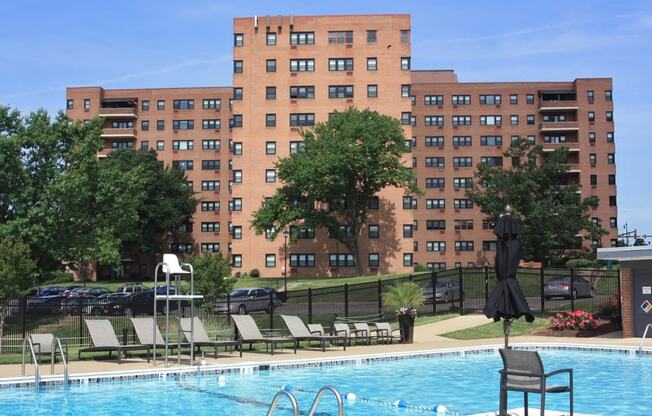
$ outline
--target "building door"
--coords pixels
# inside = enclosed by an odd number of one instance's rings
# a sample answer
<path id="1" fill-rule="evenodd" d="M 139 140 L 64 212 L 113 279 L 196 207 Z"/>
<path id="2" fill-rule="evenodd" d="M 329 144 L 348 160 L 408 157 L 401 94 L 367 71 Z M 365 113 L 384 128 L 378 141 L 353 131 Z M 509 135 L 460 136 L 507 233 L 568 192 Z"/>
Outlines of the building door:
<path id="1" fill-rule="evenodd" d="M 633 322 L 634 326 L 633 330 L 635 337 L 642 337 L 645 328 L 648 324 L 652 324 L 652 269 L 636 269 L 633 274 L 633 303 L 632 308 L 634 312 Z M 648 336 L 652 335 L 649 331 Z"/>

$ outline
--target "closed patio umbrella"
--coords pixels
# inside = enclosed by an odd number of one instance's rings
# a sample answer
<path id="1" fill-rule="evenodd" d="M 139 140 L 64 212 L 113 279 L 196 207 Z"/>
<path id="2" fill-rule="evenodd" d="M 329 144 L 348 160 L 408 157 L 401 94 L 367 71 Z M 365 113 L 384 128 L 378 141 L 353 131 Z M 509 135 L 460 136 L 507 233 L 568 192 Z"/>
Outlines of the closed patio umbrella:
<path id="1" fill-rule="evenodd" d="M 498 323 L 502 318 L 505 340 L 505 348 L 507 349 L 510 328 L 512 321 L 525 315 L 527 322 L 532 322 L 534 318 L 523 293 L 516 279 L 522 248 L 520 237 L 522 230 L 521 226 L 511 214 L 511 209 L 508 205 L 505 213 L 498 221 L 494 229 L 494 233 L 497 238 L 497 246 L 495 266 L 497 285 L 488 298 L 484 311 L 484 315 Z"/>

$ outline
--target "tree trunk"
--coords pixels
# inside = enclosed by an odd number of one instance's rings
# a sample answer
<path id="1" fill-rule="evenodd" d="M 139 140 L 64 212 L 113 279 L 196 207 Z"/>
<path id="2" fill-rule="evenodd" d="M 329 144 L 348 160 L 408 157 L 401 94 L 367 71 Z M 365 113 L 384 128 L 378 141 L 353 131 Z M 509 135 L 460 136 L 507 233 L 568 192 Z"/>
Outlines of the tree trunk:
<path id="1" fill-rule="evenodd" d="M 351 242 L 349 249 L 351 253 L 353 256 L 356 274 L 359 277 L 364 275 L 364 269 L 362 264 L 360 260 L 359 249 L 357 241 L 357 239 L 356 239 Z"/>

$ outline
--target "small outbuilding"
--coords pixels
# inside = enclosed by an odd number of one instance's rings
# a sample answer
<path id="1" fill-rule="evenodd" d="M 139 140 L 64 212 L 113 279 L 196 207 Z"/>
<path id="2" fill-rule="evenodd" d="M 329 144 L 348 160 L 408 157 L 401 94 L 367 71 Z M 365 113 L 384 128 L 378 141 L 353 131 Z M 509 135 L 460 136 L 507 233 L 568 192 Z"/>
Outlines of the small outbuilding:
<path id="1" fill-rule="evenodd" d="M 613 261 L 618 261 L 620 265 L 622 320 L 624 337 L 642 337 L 647 325 L 652 323 L 652 246 L 635 246 L 630 247 L 598 248 L 597 253 L 598 260 Z"/>

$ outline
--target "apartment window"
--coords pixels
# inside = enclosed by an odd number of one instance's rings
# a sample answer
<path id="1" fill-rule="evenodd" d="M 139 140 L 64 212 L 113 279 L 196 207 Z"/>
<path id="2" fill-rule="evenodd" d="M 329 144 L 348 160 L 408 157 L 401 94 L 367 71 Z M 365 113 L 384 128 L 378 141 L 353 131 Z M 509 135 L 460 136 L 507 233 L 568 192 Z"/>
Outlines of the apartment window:
<path id="1" fill-rule="evenodd" d="M 452 98 L 452 104 L 455 105 L 470 105 L 471 103 L 471 96 L 469 95 L 453 95 Z"/>
<path id="2" fill-rule="evenodd" d="M 84 109 L 86 110 L 90 109 L 91 105 L 91 100 L 89 99 L 84 99 Z"/>
<path id="3" fill-rule="evenodd" d="M 231 259 L 232 267 L 235 268 L 241 268 L 242 266 L 242 255 L 240 254 L 232 254 Z"/>
<path id="4" fill-rule="evenodd" d="M 315 232 L 314 228 L 308 227 L 290 226 L 290 234 L 293 238 L 302 239 L 314 239 L 315 237 Z"/>
<path id="5" fill-rule="evenodd" d="M 276 153 L 276 142 L 274 141 L 267 141 L 266 144 L 266 155 L 275 155 Z"/>
<path id="6" fill-rule="evenodd" d="M 425 178 L 425 187 L 428 189 L 444 189 L 445 185 L 445 178 L 436 178 L 429 177 Z"/>
<path id="7" fill-rule="evenodd" d="M 378 96 L 378 86 L 375 84 L 368 84 L 367 87 L 367 97 L 370 98 L 377 98 Z"/>
<path id="8" fill-rule="evenodd" d="M 484 116 L 480 116 L 480 124 L 483 125 L 501 125 L 502 123 L 502 116 L 498 115 L 482 115 Z"/>
<path id="9" fill-rule="evenodd" d="M 472 161 L 472 157 L 453 157 L 453 166 L 457 168 L 462 167 L 473 167 Z"/>
<path id="10" fill-rule="evenodd" d="M 272 113 L 267 113 L 265 119 L 265 123 L 266 127 L 275 127 L 276 125 L 276 114 Z"/>
<path id="11" fill-rule="evenodd" d="M 301 253 L 290 254 L 290 267 L 296 268 L 299 267 L 315 267 L 315 254 Z"/>
<path id="12" fill-rule="evenodd" d="M 353 58 L 330 58 L 329 61 L 329 71 L 353 71 L 354 65 Z"/>
<path id="13" fill-rule="evenodd" d="M 375 71 L 378 69 L 377 62 L 377 58 L 373 57 L 368 57 L 367 60 L 367 70 L 370 71 Z"/>
<path id="14" fill-rule="evenodd" d="M 234 36 L 234 46 L 237 47 L 242 47 L 244 42 L 244 35 L 240 33 L 235 33 Z"/>
<path id="15" fill-rule="evenodd" d="M 480 163 L 495 167 L 502 166 L 503 166 L 503 158 L 501 157 L 487 156 L 482 156 L 481 159 Z"/>
<path id="16" fill-rule="evenodd" d="M 233 63 L 233 72 L 236 73 L 243 73 L 243 61 L 241 60 L 234 60 Z"/>
<path id="17" fill-rule="evenodd" d="M 526 121 L 528 125 L 534 125 L 535 123 L 535 115 L 527 115 L 526 117 Z"/>
<path id="18" fill-rule="evenodd" d="M 591 103 L 593 102 L 595 97 L 594 96 L 594 91 L 592 90 L 587 90 L 587 99 L 589 103 Z"/>
<path id="19" fill-rule="evenodd" d="M 473 251 L 474 249 L 474 242 L 472 241 L 468 241 L 458 240 L 454 242 L 455 246 L 455 251 Z"/>
<path id="20" fill-rule="evenodd" d="M 276 171 L 273 169 L 267 169 L 265 172 L 265 182 L 268 183 L 272 183 L 276 182 Z"/>
<path id="21" fill-rule="evenodd" d="M 426 209 L 444 209 L 445 207 L 445 199 L 426 199 Z"/>
<path id="22" fill-rule="evenodd" d="M 157 103 L 157 110 L 161 111 L 164 110 L 165 110 L 165 100 L 158 100 Z"/>
<path id="23" fill-rule="evenodd" d="M 463 178 L 455 178 L 453 179 L 454 189 L 461 189 L 472 188 L 473 186 L 473 178 L 467 177 Z"/>
<path id="24" fill-rule="evenodd" d="M 443 105 L 443 95 L 425 95 L 424 98 L 424 105 Z"/>
<path id="25" fill-rule="evenodd" d="M 202 149 L 205 150 L 219 150 L 221 146 L 221 143 L 219 139 L 215 140 L 203 140 L 202 143 Z"/>
<path id="26" fill-rule="evenodd" d="M 298 45 L 315 44 L 315 37 L 314 32 L 291 32 L 290 37 L 290 45 Z"/>
<path id="27" fill-rule="evenodd" d="M 411 123 L 411 112 L 402 112 L 401 115 L 401 124 L 404 125 L 410 125 Z"/>
<path id="28" fill-rule="evenodd" d="M 497 105 L 501 104 L 501 95 L 481 95 L 479 96 L 480 104 L 487 105 Z"/>
<path id="29" fill-rule="evenodd" d="M 165 121 L 163 120 L 157 120 L 157 130 L 159 131 L 163 131 L 165 128 Z"/>
<path id="30" fill-rule="evenodd" d="M 589 161 L 591 166 L 595 166 L 597 163 L 597 157 L 595 153 L 591 153 L 590 155 L 589 153 Z"/>
<path id="31" fill-rule="evenodd" d="M 204 191 L 216 191 L 220 190 L 220 181 L 214 180 L 203 180 L 201 184 L 201 190 Z"/>
<path id="32" fill-rule="evenodd" d="M 164 141 L 162 140 L 158 140 L 156 144 L 156 150 L 160 151 L 164 150 Z"/>
<path id="33" fill-rule="evenodd" d="M 614 164 L 615 162 L 615 154 L 611 153 L 610 152 L 607 156 L 607 163 L 610 164 Z"/>
<path id="34" fill-rule="evenodd" d="M 452 118 L 453 125 L 457 126 L 462 125 L 471 125 L 472 123 L 472 117 L 467 115 L 453 115 Z"/>
<path id="35" fill-rule="evenodd" d="M 605 117 L 606 115 L 606 121 L 611 122 L 613 121 L 613 112 L 611 111 L 607 111 Z"/>
<path id="36" fill-rule="evenodd" d="M 173 150 L 193 150 L 194 146 L 194 141 L 192 140 L 173 140 Z"/>
<path id="37" fill-rule="evenodd" d="M 497 243 L 498 242 L 489 240 L 490 241 L 483 241 L 483 246 L 482 250 L 485 251 L 497 251 Z"/>
<path id="38" fill-rule="evenodd" d="M 266 44 L 269 46 L 273 46 L 277 44 L 277 34 L 273 32 L 268 32 L 266 35 Z"/>
<path id="39" fill-rule="evenodd" d="M 442 147 L 444 144 L 444 137 L 442 136 L 426 136 L 425 139 L 425 146 L 428 147 Z"/>
<path id="40" fill-rule="evenodd" d="M 175 168 L 186 171 L 187 170 L 193 170 L 193 166 L 194 164 L 192 160 L 174 160 L 176 161 L 172 161 L 172 166 Z"/>
<path id="41" fill-rule="evenodd" d="M 202 160 L 202 170 L 219 170 L 221 165 L 220 160 Z"/>
<path id="42" fill-rule="evenodd" d="M 495 228 L 496 222 L 492 220 L 486 219 L 485 218 L 482 222 L 482 228 L 485 230 L 492 230 Z"/>
<path id="43" fill-rule="evenodd" d="M 234 198 L 230 201 L 229 202 L 229 207 L 230 211 L 242 211 L 242 198 Z"/>
<path id="44" fill-rule="evenodd" d="M 377 31 L 375 30 L 367 30 L 367 43 L 376 43 L 377 41 Z"/>
<path id="45" fill-rule="evenodd" d="M 608 184 L 611 185 L 616 185 L 616 175 L 614 174 L 609 174 L 608 177 Z"/>
<path id="46" fill-rule="evenodd" d="M 148 131 L 149 129 L 149 121 L 147 120 L 142 120 L 141 123 L 141 130 L 144 131 Z"/>
<path id="47" fill-rule="evenodd" d="M 445 252 L 446 250 L 446 242 L 444 241 L 427 241 L 426 244 L 426 250 L 429 252 Z"/>
<path id="48" fill-rule="evenodd" d="M 404 253 L 403 256 L 403 265 L 406 267 L 412 267 L 413 265 L 413 253 Z"/>
<path id="49" fill-rule="evenodd" d="M 234 114 L 232 120 L 231 118 L 230 123 L 231 127 L 235 127 L 235 128 L 244 126 L 243 125 L 243 116 L 238 114 Z"/>
<path id="50" fill-rule="evenodd" d="M 171 246 L 171 251 L 175 253 L 191 253 L 193 249 L 193 245 L 190 243 L 172 243 Z"/>
<path id="51" fill-rule="evenodd" d="M 242 183 L 243 177 L 243 175 L 242 170 L 233 170 L 232 173 L 232 179 L 233 183 Z"/>
<path id="52" fill-rule="evenodd" d="M 190 99 L 185 99 L 181 100 L 173 100 L 173 109 L 194 109 L 194 100 Z"/>
<path id="53" fill-rule="evenodd" d="M 510 97 L 510 104 L 518 104 L 518 95 L 516 94 L 511 94 Z"/>
<path id="54" fill-rule="evenodd" d="M 445 166 L 445 161 L 444 157 L 425 157 L 425 166 L 428 167 L 433 167 L 444 168 Z"/>
<path id="55" fill-rule="evenodd" d="M 457 209 L 472 209 L 473 207 L 473 202 L 469 199 L 454 199 L 454 208 Z"/>
<path id="56" fill-rule="evenodd" d="M 529 104 L 534 104 L 535 98 L 534 94 L 527 94 L 526 97 L 526 103 Z"/>
<path id="57" fill-rule="evenodd" d="M 145 140 L 142 140 L 140 144 L 141 151 L 142 150 L 148 150 L 149 148 L 149 141 Z"/>
<path id="58" fill-rule="evenodd" d="M 480 142 L 481 146 L 501 146 L 503 143 L 503 137 L 501 136 L 481 136 L 480 138 Z"/>
<path id="59" fill-rule="evenodd" d="M 353 44 L 353 31 L 328 31 L 328 44 Z"/>
<path id="60" fill-rule="evenodd" d="M 546 143 L 561 144 L 566 143 L 566 136 L 564 135 L 558 135 L 550 136 L 546 135 L 545 137 L 544 135 L 544 143 Z"/>
<path id="61" fill-rule="evenodd" d="M 596 133 L 594 132 L 589 132 L 588 137 L 589 143 L 595 143 L 596 141 Z"/>
<path id="62" fill-rule="evenodd" d="M 190 130 L 194 129 L 194 120 L 173 120 L 173 130 Z"/>
<path id="63" fill-rule="evenodd" d="M 315 90 L 314 86 L 291 86 L 290 89 L 290 99 L 315 99 Z"/>
<path id="64" fill-rule="evenodd" d="M 220 210 L 220 201 L 202 201 L 201 204 L 201 211 L 208 212 L 219 212 Z"/>
<path id="65" fill-rule="evenodd" d="M 202 121 L 202 129 L 220 130 L 221 128 L 221 120 L 219 119 L 205 119 L 203 120 Z"/>
<path id="66" fill-rule="evenodd" d="M 597 175 L 593 174 L 591 174 L 590 177 L 590 184 L 593 186 L 597 186 L 598 182 L 598 180 Z"/>
<path id="67" fill-rule="evenodd" d="M 404 97 L 410 97 L 411 93 L 411 85 L 409 84 L 402 84 L 401 87 L 401 96 Z"/>
<path id="68" fill-rule="evenodd" d="M 221 99 L 203 99 L 202 102 L 202 108 L 205 109 L 220 109 L 221 107 Z"/>
<path id="69" fill-rule="evenodd" d="M 354 267 L 355 265 L 354 259 L 352 254 L 338 253 L 330 253 L 329 256 L 329 267 Z"/>
<path id="70" fill-rule="evenodd" d="M 329 98 L 353 98 L 353 85 L 330 85 L 329 88 Z"/>
<path id="71" fill-rule="evenodd" d="M 303 146 L 303 142 L 301 141 L 291 141 L 290 144 L 290 150 L 289 148 L 290 154 L 294 154 L 298 152 Z"/>
<path id="72" fill-rule="evenodd" d="M 66 102 L 66 108 L 69 109 L 73 109 L 74 107 L 74 100 L 70 99 L 69 98 Z"/>
<path id="73" fill-rule="evenodd" d="M 400 63 L 401 70 L 410 70 L 411 68 L 411 58 L 409 57 L 402 57 Z"/>
<path id="74" fill-rule="evenodd" d="M 403 209 L 417 209 L 417 199 L 410 196 L 403 196 L 402 201 Z"/>
<path id="75" fill-rule="evenodd" d="M 590 122 L 594 122 L 595 120 L 595 112 L 591 111 L 589 112 L 588 113 L 588 121 Z"/>
<path id="76" fill-rule="evenodd" d="M 444 124 L 444 117 L 442 116 L 424 116 L 424 122 L 425 126 L 443 126 Z"/>
<path id="77" fill-rule="evenodd" d="M 315 69 L 315 64 L 314 59 L 290 59 L 290 72 L 313 72 Z"/>
<path id="78" fill-rule="evenodd" d="M 141 103 L 141 110 L 144 111 L 149 111 L 150 107 L 150 103 L 149 100 L 143 100 Z"/>
<path id="79" fill-rule="evenodd" d="M 269 59 L 267 60 L 266 61 L 266 72 L 271 73 L 277 72 L 276 71 L 277 68 L 276 59 Z"/>
<path id="80" fill-rule="evenodd" d="M 470 136 L 453 136 L 453 146 L 456 147 L 465 147 L 472 146 L 472 137 Z"/>
<path id="81" fill-rule="evenodd" d="M 617 206 L 617 202 L 616 197 L 614 194 L 613 196 L 609 196 L 609 206 Z"/>
<path id="82" fill-rule="evenodd" d="M 607 143 L 614 143 L 614 133 L 612 132 L 607 132 L 606 139 Z"/>
<path id="83" fill-rule="evenodd" d="M 510 118 L 510 124 L 513 125 L 518 125 L 519 123 L 519 116 L 517 115 L 511 115 Z"/>
<path id="84" fill-rule="evenodd" d="M 266 99 L 269 100 L 275 100 L 276 98 L 276 87 L 274 86 L 267 86 L 266 89 Z"/>
<path id="85" fill-rule="evenodd" d="M 368 256 L 368 266 L 371 268 L 378 267 L 379 265 L 380 257 L 379 253 L 369 253 Z"/>
<path id="86" fill-rule="evenodd" d="M 373 239 L 375 239 L 379 238 L 379 225 L 377 224 L 369 224 L 368 227 L 368 238 Z"/>
<path id="87" fill-rule="evenodd" d="M 445 220 L 426 220 L 426 230 L 445 230 L 446 228 L 446 224 Z"/>
<path id="88" fill-rule="evenodd" d="M 617 218 L 615 217 L 610 217 L 610 227 L 613 228 L 617 228 Z"/>
<path id="89" fill-rule="evenodd" d="M 313 126 L 315 122 L 315 118 L 314 113 L 290 113 L 290 126 Z"/>
<path id="90" fill-rule="evenodd" d="M 220 244 L 218 243 L 201 243 L 201 251 L 204 252 L 210 252 L 214 253 L 220 251 Z"/>
<path id="91" fill-rule="evenodd" d="M 116 129 L 122 129 L 133 128 L 133 121 L 113 121 L 111 124 L 111 128 Z"/>
<path id="92" fill-rule="evenodd" d="M 201 225 L 201 232 L 219 232 L 220 230 L 220 223 L 218 222 L 202 222 Z"/>
<path id="93" fill-rule="evenodd" d="M 613 90 L 605 90 L 605 100 L 607 101 L 611 101 L 613 100 L 612 91 Z"/>
<path id="94" fill-rule="evenodd" d="M 121 141 L 113 141 L 110 146 L 114 149 L 118 149 L 133 148 L 133 142 L 131 141 L 125 141 L 119 140 Z"/>
<path id="95" fill-rule="evenodd" d="M 239 87 L 235 87 L 234 89 L 233 87 L 233 100 L 242 100 L 243 98 L 243 88 Z"/>
<path id="96" fill-rule="evenodd" d="M 408 43 L 410 40 L 410 30 L 401 30 L 401 43 Z"/>

